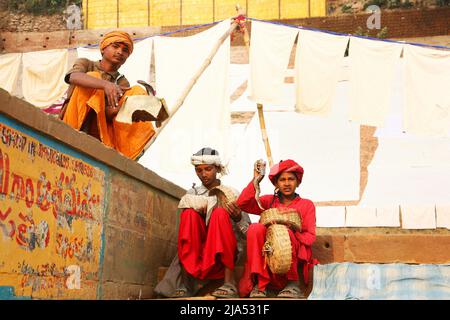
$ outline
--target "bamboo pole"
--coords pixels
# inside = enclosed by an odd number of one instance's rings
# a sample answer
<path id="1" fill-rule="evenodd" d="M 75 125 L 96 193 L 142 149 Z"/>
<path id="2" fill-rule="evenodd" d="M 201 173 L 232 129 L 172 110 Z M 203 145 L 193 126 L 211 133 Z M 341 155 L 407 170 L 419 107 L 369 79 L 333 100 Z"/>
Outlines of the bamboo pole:
<path id="1" fill-rule="evenodd" d="M 266 152 L 270 167 L 274 166 L 273 165 L 273 160 L 272 156 L 268 137 L 265 124 L 263 109 L 263 105 L 258 103 L 257 106 L 259 120 L 261 131 L 263 141 L 265 146 Z"/>
<path id="2" fill-rule="evenodd" d="M 222 44 L 238 26 L 238 22 L 234 20 L 229 29 L 219 39 L 207 58 L 205 60 L 200 68 L 185 88 L 181 95 L 176 102 L 174 106 L 173 111 L 166 121 L 162 124 L 161 128 L 157 131 L 149 141 L 144 148 L 144 152 L 153 144 L 155 140 L 183 104 L 186 98 L 202 74 L 211 63 L 214 57 Z"/>
<path id="3" fill-rule="evenodd" d="M 273 160 L 269 141 L 266 129 L 263 109 L 263 105 L 258 103 L 257 106 L 258 115 L 263 142 L 265 147 L 267 157 L 270 167 L 274 166 L 273 165 Z M 245 45 L 247 49 L 248 54 L 250 53 L 249 42 L 250 44 L 249 34 L 247 28 L 244 28 L 244 32 L 243 36 Z M 243 14 L 243 9 L 239 6 L 241 5 L 237 4 L 236 7 L 238 14 Z"/>

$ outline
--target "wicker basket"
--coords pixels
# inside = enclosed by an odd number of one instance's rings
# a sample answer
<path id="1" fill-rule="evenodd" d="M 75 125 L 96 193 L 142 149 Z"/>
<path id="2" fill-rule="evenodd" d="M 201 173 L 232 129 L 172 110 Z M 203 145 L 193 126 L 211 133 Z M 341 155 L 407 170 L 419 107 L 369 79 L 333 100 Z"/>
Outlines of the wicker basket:
<path id="1" fill-rule="evenodd" d="M 266 240 L 263 247 L 263 254 L 265 257 L 268 266 L 272 273 L 277 274 L 284 274 L 288 272 L 291 266 L 292 260 L 292 248 L 288 228 L 284 225 L 278 224 L 274 224 L 268 227 L 266 235 Z"/>
<path id="2" fill-rule="evenodd" d="M 228 187 L 221 185 L 211 189 L 209 192 L 209 196 L 217 196 L 218 203 L 218 207 L 226 208 L 226 204 L 229 203 L 236 201 L 237 199 L 236 195 L 232 189 Z"/>
<path id="3" fill-rule="evenodd" d="M 266 210 L 261 213 L 259 222 L 267 226 L 274 224 L 283 224 L 288 226 L 296 230 L 301 231 L 301 226 L 302 222 L 300 217 L 296 210 L 291 209 L 287 210 L 281 210 L 278 208 L 273 208 Z"/>

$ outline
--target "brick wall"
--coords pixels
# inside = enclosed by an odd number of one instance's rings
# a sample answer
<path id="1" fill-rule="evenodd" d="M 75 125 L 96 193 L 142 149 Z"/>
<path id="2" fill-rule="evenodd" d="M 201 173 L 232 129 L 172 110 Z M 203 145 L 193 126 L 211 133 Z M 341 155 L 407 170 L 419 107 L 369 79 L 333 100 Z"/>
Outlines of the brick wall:
<path id="1" fill-rule="evenodd" d="M 445 8 L 427 9 L 418 9 L 391 11 L 384 10 L 381 14 L 381 27 L 388 27 L 388 38 L 401 37 L 416 37 L 442 35 L 446 35 L 450 34 L 450 7 Z M 333 17 L 283 20 L 284 23 L 292 24 L 344 33 L 354 33 L 359 26 L 366 30 L 366 22 L 370 14 L 360 14 L 356 15 L 346 15 Z"/>

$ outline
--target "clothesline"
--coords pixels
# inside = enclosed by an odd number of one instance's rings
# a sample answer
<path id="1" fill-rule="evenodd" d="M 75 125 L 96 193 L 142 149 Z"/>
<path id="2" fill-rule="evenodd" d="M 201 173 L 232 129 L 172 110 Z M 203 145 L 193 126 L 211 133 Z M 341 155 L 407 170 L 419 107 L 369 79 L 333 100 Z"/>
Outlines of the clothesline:
<path id="1" fill-rule="evenodd" d="M 133 39 L 133 41 L 139 41 L 147 39 L 152 37 L 163 36 L 167 36 L 178 33 L 198 29 L 215 25 L 225 20 L 221 20 L 212 23 L 204 24 L 185 28 L 163 33 L 157 34 L 150 36 L 146 37 L 142 37 Z M 92 45 L 83 46 L 79 47 L 71 48 L 68 50 L 75 50 L 78 48 L 92 48 L 97 47 L 100 45 L 98 44 L 94 44 Z"/>

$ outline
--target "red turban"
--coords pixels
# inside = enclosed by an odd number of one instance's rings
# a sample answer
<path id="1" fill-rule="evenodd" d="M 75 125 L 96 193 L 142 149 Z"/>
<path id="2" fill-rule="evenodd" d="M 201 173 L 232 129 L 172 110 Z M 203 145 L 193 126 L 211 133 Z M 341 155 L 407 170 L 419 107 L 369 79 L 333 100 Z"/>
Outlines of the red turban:
<path id="1" fill-rule="evenodd" d="M 100 50 L 102 50 L 109 45 L 113 43 L 123 43 L 127 45 L 131 56 L 131 54 L 133 50 L 133 41 L 131 37 L 127 32 L 119 31 L 113 31 L 104 35 L 103 39 L 100 43 Z"/>
<path id="2" fill-rule="evenodd" d="M 299 182 L 301 182 L 304 171 L 304 170 L 299 164 L 294 161 L 290 159 L 284 161 L 280 161 L 280 163 L 276 164 L 270 169 L 269 178 L 272 183 L 272 184 L 276 185 L 276 182 L 277 176 L 284 172 L 291 172 L 295 174 Z"/>

